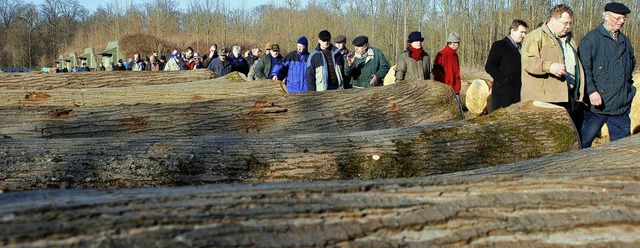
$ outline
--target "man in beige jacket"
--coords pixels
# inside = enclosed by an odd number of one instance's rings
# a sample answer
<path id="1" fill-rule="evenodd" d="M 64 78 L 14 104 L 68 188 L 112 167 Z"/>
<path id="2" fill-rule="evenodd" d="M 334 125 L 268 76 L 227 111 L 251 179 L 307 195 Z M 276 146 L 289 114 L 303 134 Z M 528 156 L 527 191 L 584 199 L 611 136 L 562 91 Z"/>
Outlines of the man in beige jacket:
<path id="1" fill-rule="evenodd" d="M 577 53 L 577 46 L 572 37 L 571 31 L 573 11 L 567 6 L 562 3 L 553 7 L 546 22 L 525 37 L 522 47 L 522 77 L 521 100 L 537 100 L 552 103 L 564 107 L 568 111 L 578 131 L 582 122 L 582 109 L 585 85 L 583 68 Z"/>

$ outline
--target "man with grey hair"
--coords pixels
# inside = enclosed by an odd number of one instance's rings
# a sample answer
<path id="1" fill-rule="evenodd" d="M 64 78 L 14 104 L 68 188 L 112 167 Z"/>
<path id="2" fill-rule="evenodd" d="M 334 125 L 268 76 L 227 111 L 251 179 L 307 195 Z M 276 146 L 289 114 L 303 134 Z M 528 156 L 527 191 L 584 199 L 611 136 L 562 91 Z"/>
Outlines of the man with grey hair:
<path id="1" fill-rule="evenodd" d="M 458 56 L 456 52 L 460 46 L 460 36 L 455 32 L 451 32 L 446 40 L 446 46 L 442 50 L 438 52 L 435 58 L 433 68 L 434 80 L 444 83 L 452 87 L 454 91 L 457 100 L 460 101 L 459 93 L 461 89 L 460 67 Z"/>
<path id="2" fill-rule="evenodd" d="M 636 92 L 632 77 L 636 62 L 631 41 L 621 32 L 630 11 L 628 7 L 620 3 L 613 2 L 605 5 L 603 16 L 603 23 L 585 35 L 580 44 L 578 51 L 584 67 L 586 90 L 590 107 L 584 111 L 584 119 L 581 130 L 581 147 L 590 147 L 592 142 L 605 122 L 609 129 L 611 141 L 630 136 L 630 115 L 631 104 Z"/>
<path id="3" fill-rule="evenodd" d="M 228 59 L 231 62 L 232 66 L 232 71 L 236 71 L 242 73 L 246 75 L 249 71 L 249 67 L 247 62 L 245 58 L 243 58 L 241 54 L 241 50 L 242 50 L 240 46 L 233 46 L 232 48 L 232 52 Z"/>

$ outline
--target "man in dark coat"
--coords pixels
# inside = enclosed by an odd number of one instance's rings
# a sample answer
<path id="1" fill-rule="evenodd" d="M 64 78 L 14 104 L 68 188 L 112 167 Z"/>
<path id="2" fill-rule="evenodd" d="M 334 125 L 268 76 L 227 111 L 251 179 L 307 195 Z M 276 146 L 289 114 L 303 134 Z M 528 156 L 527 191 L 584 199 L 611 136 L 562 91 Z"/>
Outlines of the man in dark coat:
<path id="1" fill-rule="evenodd" d="M 488 111 L 491 112 L 501 108 L 509 106 L 520 101 L 521 89 L 522 84 L 521 77 L 521 43 L 525 36 L 528 28 L 527 22 L 517 19 L 512 22 L 510 28 L 509 35 L 503 39 L 493 43 L 484 69 L 494 78 L 491 97 L 491 106 L 488 106 Z"/>
<path id="2" fill-rule="evenodd" d="M 636 62 L 631 41 L 621 31 L 629 13 L 630 9 L 623 4 L 614 2 L 605 5 L 604 22 L 585 35 L 578 48 L 578 53 L 584 67 L 585 75 L 586 93 L 589 97 L 589 109 L 584 111 L 584 119 L 581 131 L 581 144 L 583 148 L 590 147 L 592 143 L 602 126 L 606 123 L 609 130 L 611 141 L 630 136 L 630 109 L 636 90 L 633 84 L 632 72 L 634 71 Z"/>

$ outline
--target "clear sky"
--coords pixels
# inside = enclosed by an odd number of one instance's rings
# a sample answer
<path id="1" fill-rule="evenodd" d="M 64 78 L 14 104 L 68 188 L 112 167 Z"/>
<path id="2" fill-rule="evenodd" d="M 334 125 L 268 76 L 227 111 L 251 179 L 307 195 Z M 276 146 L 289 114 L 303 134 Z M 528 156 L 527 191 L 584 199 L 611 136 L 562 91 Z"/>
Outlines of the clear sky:
<path id="1" fill-rule="evenodd" d="M 83 6 L 89 10 L 92 11 L 96 10 L 99 6 L 106 7 L 108 3 L 113 3 L 118 2 L 122 6 L 137 5 L 141 5 L 149 2 L 153 2 L 153 0 L 79 0 L 78 2 Z M 226 3 L 229 8 L 234 9 L 242 8 L 246 9 L 250 9 L 264 4 L 274 4 L 280 6 L 283 1 L 267 0 L 219 0 L 222 2 Z M 190 0 L 178 0 L 173 2 L 175 2 L 179 5 L 178 8 L 182 10 L 186 9 L 190 5 Z M 45 0 L 27 0 L 26 3 L 29 3 L 39 5 L 45 2 Z"/>

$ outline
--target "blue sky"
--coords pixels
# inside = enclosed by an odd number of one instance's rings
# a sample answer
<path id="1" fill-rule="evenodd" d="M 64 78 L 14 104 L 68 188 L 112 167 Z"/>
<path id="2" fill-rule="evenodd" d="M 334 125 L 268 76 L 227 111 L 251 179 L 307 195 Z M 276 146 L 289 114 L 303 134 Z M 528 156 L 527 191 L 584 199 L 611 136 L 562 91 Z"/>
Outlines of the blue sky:
<path id="1" fill-rule="evenodd" d="M 83 6 L 89 10 L 92 11 L 96 10 L 99 6 L 105 7 L 109 3 L 113 3 L 117 2 L 123 6 L 127 6 L 131 4 L 136 5 L 154 1 L 152 0 L 79 0 L 78 2 Z M 270 4 L 281 5 L 283 1 L 267 0 L 219 0 L 225 3 L 232 9 L 244 8 L 249 9 L 264 4 Z M 190 0 L 178 0 L 174 1 L 179 5 L 178 8 L 182 10 L 186 9 L 189 6 Z M 39 5 L 45 2 L 45 0 L 29 0 L 25 3 L 31 3 L 37 5 Z"/>

